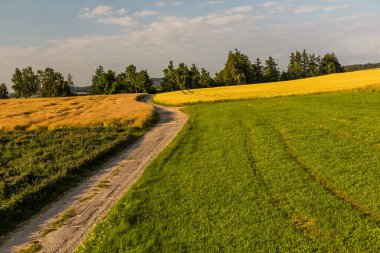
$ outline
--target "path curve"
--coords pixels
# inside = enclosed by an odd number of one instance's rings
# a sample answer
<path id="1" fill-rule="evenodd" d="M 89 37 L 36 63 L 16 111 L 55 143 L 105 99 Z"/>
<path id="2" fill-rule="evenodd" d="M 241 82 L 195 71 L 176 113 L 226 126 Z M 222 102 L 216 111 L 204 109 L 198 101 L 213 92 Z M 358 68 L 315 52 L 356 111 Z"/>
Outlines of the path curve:
<path id="1" fill-rule="evenodd" d="M 187 122 L 188 116 L 177 108 L 160 106 L 152 104 L 159 116 L 159 122 L 144 135 L 114 158 L 105 163 L 99 171 L 79 185 L 68 192 L 60 199 L 52 204 L 39 214 L 32 218 L 24 227 L 13 233 L 10 237 L 0 248 L 0 252 L 16 252 L 25 247 L 30 241 L 38 241 L 42 248 L 42 252 L 72 252 L 85 238 L 94 227 L 105 215 L 115 203 L 137 180 L 142 174 L 144 170 L 149 164 L 175 137 Z M 74 210 L 74 216 L 66 220 L 62 226 L 44 236 L 40 232 L 48 227 L 68 210 Z"/>

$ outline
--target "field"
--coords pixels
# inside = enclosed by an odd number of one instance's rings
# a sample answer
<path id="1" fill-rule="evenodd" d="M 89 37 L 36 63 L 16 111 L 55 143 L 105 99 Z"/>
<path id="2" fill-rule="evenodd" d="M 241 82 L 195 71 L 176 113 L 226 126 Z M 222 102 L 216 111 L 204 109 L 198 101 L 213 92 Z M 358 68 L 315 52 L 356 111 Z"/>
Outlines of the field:
<path id="1" fill-rule="evenodd" d="M 8 231 L 21 221 L 37 211 L 45 204 L 69 187 L 82 179 L 96 168 L 100 162 L 143 134 L 147 125 L 154 117 L 153 108 L 149 105 L 135 101 L 136 95 L 118 95 L 116 96 L 100 96 L 51 99 L 31 99 L 7 100 L 0 103 L 0 128 L 4 130 L 0 132 L 0 236 Z"/>
<path id="2" fill-rule="evenodd" d="M 108 95 L 96 96 L 74 97 L 43 99 L 39 98 L 31 99 L 13 99 L 0 101 L 0 130 L 4 131 L 17 130 L 27 130 L 52 129 L 72 127 L 95 126 L 103 126 L 118 125 L 134 127 L 142 127 L 147 118 L 151 117 L 153 110 L 151 106 L 136 101 L 137 95 L 133 94 L 121 94 L 123 95 L 106 96 Z"/>
<path id="3" fill-rule="evenodd" d="M 284 82 L 279 82 L 263 84 L 247 85 L 199 89 L 158 94 L 154 99 L 158 103 L 174 105 L 179 105 L 190 104 L 200 102 L 207 102 L 248 99 L 296 95 L 302 95 L 320 93 L 339 91 L 343 91 L 355 89 L 371 88 L 378 89 L 380 86 L 380 68 L 374 70 L 370 70 L 330 75 Z"/>
<path id="4" fill-rule="evenodd" d="M 222 251 L 247 252 L 380 252 L 380 246 L 380 157 L 380 93 L 365 91 L 240 101 L 236 102 L 208 103 L 195 105 L 186 109 L 190 116 L 189 123 L 172 144 L 148 168 L 141 179 L 119 202 L 91 234 L 77 252 L 218 252 Z"/>

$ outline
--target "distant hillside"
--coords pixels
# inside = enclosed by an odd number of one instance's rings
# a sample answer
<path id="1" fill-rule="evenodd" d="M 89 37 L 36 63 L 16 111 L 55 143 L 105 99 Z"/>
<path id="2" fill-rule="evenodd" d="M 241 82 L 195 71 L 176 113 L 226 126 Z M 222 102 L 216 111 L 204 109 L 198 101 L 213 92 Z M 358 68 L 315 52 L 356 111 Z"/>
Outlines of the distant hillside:
<path id="1" fill-rule="evenodd" d="M 91 87 L 92 86 L 88 86 L 82 87 L 74 86 L 74 92 L 81 92 L 79 93 L 85 92 L 89 92 Z"/>
<path id="2" fill-rule="evenodd" d="M 346 73 L 347 72 L 351 72 L 356 71 L 369 69 L 380 68 L 380 63 L 368 63 L 366 64 L 362 64 L 348 65 L 343 67 Z"/>
<path id="3" fill-rule="evenodd" d="M 155 87 L 156 88 L 160 88 L 161 86 L 161 84 L 163 80 L 163 78 L 152 78 L 154 88 Z"/>

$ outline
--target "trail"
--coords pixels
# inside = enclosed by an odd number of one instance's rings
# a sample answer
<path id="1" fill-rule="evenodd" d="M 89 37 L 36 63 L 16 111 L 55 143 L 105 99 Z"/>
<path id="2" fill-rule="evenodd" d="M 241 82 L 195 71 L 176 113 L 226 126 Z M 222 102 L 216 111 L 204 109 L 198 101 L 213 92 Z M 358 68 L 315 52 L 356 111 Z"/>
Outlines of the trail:
<path id="1" fill-rule="evenodd" d="M 16 252 L 26 247 L 26 245 L 32 241 L 37 241 L 42 247 L 42 252 L 72 252 L 84 239 L 115 203 L 137 180 L 142 174 L 144 170 L 149 164 L 175 137 L 186 123 L 188 118 L 186 114 L 182 112 L 177 108 L 165 107 L 152 104 L 159 116 L 159 123 L 151 129 L 146 134 L 115 157 L 104 164 L 100 170 L 81 184 L 69 191 L 60 199 L 52 204 L 39 214 L 34 217 L 21 228 L 10 235 L 8 240 L 0 247 L 0 252 Z M 61 217 L 70 209 L 73 216 L 64 221 L 63 225 L 45 235 L 45 237 L 41 231 L 45 230 Z"/>

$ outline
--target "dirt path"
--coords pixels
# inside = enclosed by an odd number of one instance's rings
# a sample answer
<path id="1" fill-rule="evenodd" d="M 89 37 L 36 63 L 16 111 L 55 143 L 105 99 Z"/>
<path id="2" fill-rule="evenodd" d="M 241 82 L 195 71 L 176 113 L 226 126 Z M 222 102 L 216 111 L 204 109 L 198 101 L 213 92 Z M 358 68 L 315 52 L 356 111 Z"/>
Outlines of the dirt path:
<path id="1" fill-rule="evenodd" d="M 153 105 L 159 114 L 160 119 L 157 125 L 154 127 L 142 137 L 117 156 L 103 165 L 102 169 L 83 183 L 66 194 L 59 200 L 51 205 L 38 215 L 33 218 L 21 229 L 13 233 L 9 239 L 0 247 L 0 252 L 16 252 L 24 247 L 32 241 L 36 241 L 37 245 L 42 246 L 42 252 L 72 252 L 82 241 L 91 230 L 104 216 L 115 203 L 136 181 L 141 175 L 147 166 L 174 138 L 182 128 L 186 122 L 188 117 L 177 108 L 172 108 Z M 45 235 L 43 231 L 47 232 L 49 226 L 51 231 Z M 65 213 L 66 219 L 62 220 L 63 214 Z"/>

